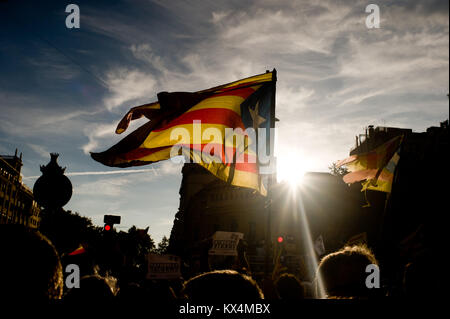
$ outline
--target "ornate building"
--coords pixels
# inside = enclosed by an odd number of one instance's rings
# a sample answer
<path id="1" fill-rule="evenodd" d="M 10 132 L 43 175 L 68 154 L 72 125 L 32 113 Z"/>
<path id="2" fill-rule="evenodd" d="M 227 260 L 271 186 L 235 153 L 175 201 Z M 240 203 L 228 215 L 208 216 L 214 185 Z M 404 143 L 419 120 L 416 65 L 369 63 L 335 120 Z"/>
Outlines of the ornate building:
<path id="1" fill-rule="evenodd" d="M 9 223 L 23 224 L 28 227 L 35 228 L 39 228 L 40 216 L 40 208 L 34 200 L 32 190 L 22 183 L 20 173 L 22 165 L 22 154 L 17 157 L 17 149 L 14 155 L 0 155 L 0 223 L 4 224 Z"/>

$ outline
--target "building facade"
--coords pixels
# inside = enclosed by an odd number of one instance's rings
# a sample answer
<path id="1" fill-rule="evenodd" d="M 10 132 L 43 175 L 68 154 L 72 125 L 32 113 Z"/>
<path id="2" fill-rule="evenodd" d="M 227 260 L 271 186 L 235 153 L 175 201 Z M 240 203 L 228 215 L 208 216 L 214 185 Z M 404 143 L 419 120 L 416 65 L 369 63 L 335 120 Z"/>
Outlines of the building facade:
<path id="1" fill-rule="evenodd" d="M 22 165 L 22 154 L 17 157 L 17 149 L 14 155 L 0 155 L 0 224 L 21 224 L 31 228 L 38 228 L 40 221 L 40 208 L 34 199 L 32 190 L 22 182 L 20 173 Z"/>
<path id="2" fill-rule="evenodd" d="M 446 234 L 448 230 L 447 224 L 444 220 L 448 210 L 448 165 L 450 161 L 449 154 L 449 123 L 446 119 L 437 126 L 428 127 L 425 132 L 415 132 L 410 129 L 387 127 L 368 127 L 365 134 L 361 134 L 357 139 L 356 145 L 349 155 L 357 155 L 372 150 L 396 136 L 403 135 L 403 140 L 399 150 L 399 160 L 394 173 L 392 189 L 388 196 L 384 206 L 379 208 L 377 214 L 382 214 L 382 218 L 375 223 L 379 225 L 378 239 L 375 253 L 384 271 L 384 279 L 393 286 L 402 287 L 402 280 L 406 265 L 417 263 L 430 264 L 429 272 L 434 271 L 434 264 L 447 249 L 447 243 Z M 369 191 L 368 196 L 378 193 Z"/>
<path id="3" fill-rule="evenodd" d="M 284 183 L 273 184 L 270 206 L 268 197 L 263 196 L 251 189 L 232 186 L 216 178 L 204 168 L 195 164 L 185 164 L 182 171 L 183 177 L 180 189 L 180 206 L 175 218 L 170 239 L 169 252 L 179 255 L 189 264 L 206 257 L 212 235 L 217 231 L 243 232 L 247 258 L 253 273 L 262 274 L 265 266 L 266 250 L 269 246 L 270 269 L 277 254 L 281 249 L 285 267 L 292 268 L 291 273 L 300 272 L 299 277 L 313 277 L 311 259 L 316 253 L 309 248 L 320 235 L 323 239 L 327 252 L 341 247 L 352 234 L 353 227 L 348 222 L 357 225 L 356 219 L 360 215 L 361 192 L 357 189 L 350 189 L 340 177 L 325 173 L 308 173 L 301 187 L 294 189 Z M 282 238 L 281 244 L 278 238 Z"/>

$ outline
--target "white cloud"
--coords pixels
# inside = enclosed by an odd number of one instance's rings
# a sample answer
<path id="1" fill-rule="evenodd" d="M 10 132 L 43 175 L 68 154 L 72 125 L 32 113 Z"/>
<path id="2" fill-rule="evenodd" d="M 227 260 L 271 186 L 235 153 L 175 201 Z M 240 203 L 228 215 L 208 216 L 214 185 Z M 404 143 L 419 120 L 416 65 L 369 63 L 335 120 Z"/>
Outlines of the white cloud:
<path id="1" fill-rule="evenodd" d="M 130 69 L 123 67 L 119 67 L 108 72 L 106 76 L 106 83 L 111 94 L 104 99 L 104 103 L 107 109 L 111 111 L 121 106 L 126 102 L 133 104 L 127 105 L 128 109 L 137 104 L 148 102 L 149 99 L 155 96 L 155 89 L 156 81 L 152 75 L 135 69 Z"/>
<path id="2" fill-rule="evenodd" d="M 74 186 L 74 194 L 88 196 L 106 196 L 113 197 L 122 195 L 126 195 L 130 196 L 130 191 L 135 187 L 153 182 L 159 178 L 161 178 L 151 169 L 146 170 L 138 170 L 131 172 L 125 173 L 126 171 L 118 176 L 105 176 L 106 174 L 93 174 L 98 176 L 91 177 L 84 181 L 83 177 L 88 175 L 72 175 Z M 79 176 L 75 181 L 74 176 Z M 123 198 L 127 201 L 127 196 Z"/>
<path id="3" fill-rule="evenodd" d="M 157 70 L 163 72 L 167 71 L 167 70 L 161 57 L 154 53 L 152 49 L 149 44 L 139 44 L 137 45 L 133 44 L 130 49 L 132 53 L 136 58 L 144 61 L 148 63 L 152 66 Z"/>
<path id="4" fill-rule="evenodd" d="M 152 172 L 156 175 L 158 175 L 157 171 L 154 167 L 147 169 L 136 169 L 120 170 L 98 171 L 73 172 L 65 172 L 66 177 L 67 176 L 86 176 L 105 175 L 117 175 L 128 174 L 143 173 Z M 26 176 L 28 177 L 23 177 L 24 180 L 36 179 L 40 177 L 41 176 Z M 169 173 L 171 172 L 170 170 Z"/>
<path id="5" fill-rule="evenodd" d="M 83 117 L 96 115 L 100 110 L 95 107 L 90 108 L 86 105 L 81 111 L 78 105 L 69 100 L 64 102 L 62 106 L 58 107 L 53 104 L 62 102 L 56 102 L 49 97 L 37 94 L 32 94 L 24 92 L 17 93 L 2 90 L 0 93 L 1 108 L 0 125 L 0 131 L 18 138 L 26 138 L 40 136 L 47 136 L 56 135 L 59 137 L 63 135 L 72 136 L 76 135 L 84 125 Z"/>
<path id="6" fill-rule="evenodd" d="M 88 154 L 92 151 L 97 151 L 101 145 L 101 140 L 106 143 L 111 141 L 114 136 L 116 125 L 114 124 L 92 124 L 85 128 L 84 131 L 85 135 L 87 136 L 89 141 L 81 147 L 84 153 Z"/>
<path id="7" fill-rule="evenodd" d="M 29 58 L 27 60 L 33 67 L 38 69 L 40 77 L 45 77 L 51 80 L 70 80 L 76 78 L 80 73 L 80 66 L 74 65 L 74 62 L 67 56 L 53 48 L 45 47 L 40 49 L 39 54 Z"/>
<path id="8" fill-rule="evenodd" d="M 316 92 L 312 89 L 303 87 L 295 88 L 291 88 L 284 86 L 280 86 L 277 90 L 277 104 L 278 112 L 277 117 L 284 121 L 288 121 L 293 117 L 291 116 L 297 117 L 302 111 L 302 109 L 309 106 L 310 99 Z"/>
<path id="9" fill-rule="evenodd" d="M 27 145 L 36 153 L 43 158 L 49 158 L 49 154 L 50 152 L 44 147 L 43 146 L 29 143 Z"/>
<path id="10" fill-rule="evenodd" d="M 171 160 L 168 160 L 161 162 L 159 168 L 158 167 L 157 172 L 158 174 L 167 175 L 176 175 L 180 174 L 182 167 L 183 164 L 181 163 L 176 163 Z"/>
<path id="11" fill-rule="evenodd" d="M 224 21 L 224 20 L 229 14 L 229 12 L 212 12 L 212 16 L 211 21 L 213 24 L 218 24 Z"/>
<path id="12" fill-rule="evenodd" d="M 127 193 L 127 186 L 131 180 L 125 177 L 115 177 L 113 178 L 104 178 L 89 182 L 79 184 L 74 187 L 73 195 L 96 196 L 101 196 L 116 197 Z"/>

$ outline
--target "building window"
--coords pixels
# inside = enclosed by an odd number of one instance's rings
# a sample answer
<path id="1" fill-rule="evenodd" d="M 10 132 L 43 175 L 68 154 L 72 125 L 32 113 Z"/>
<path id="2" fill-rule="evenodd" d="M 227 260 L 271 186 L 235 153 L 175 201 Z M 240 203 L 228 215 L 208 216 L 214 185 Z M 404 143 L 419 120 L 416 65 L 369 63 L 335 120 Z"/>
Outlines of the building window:
<path id="1" fill-rule="evenodd" d="M 254 241 L 255 240 L 256 232 L 256 224 L 254 222 L 250 222 L 249 225 L 249 239 L 250 241 Z"/>

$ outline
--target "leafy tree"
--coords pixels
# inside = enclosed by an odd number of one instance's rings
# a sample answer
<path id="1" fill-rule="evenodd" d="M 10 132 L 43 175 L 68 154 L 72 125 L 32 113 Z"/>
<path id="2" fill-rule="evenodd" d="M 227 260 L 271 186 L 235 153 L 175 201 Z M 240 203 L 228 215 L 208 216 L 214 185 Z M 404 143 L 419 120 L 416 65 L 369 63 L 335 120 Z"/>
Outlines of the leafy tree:
<path id="1" fill-rule="evenodd" d="M 159 254 L 163 254 L 167 253 L 167 251 L 169 244 L 169 239 L 164 235 L 160 242 L 159 244 L 158 242 L 158 248 L 154 251 Z"/>
<path id="2" fill-rule="evenodd" d="M 56 211 L 49 211 L 43 210 L 41 215 L 40 232 L 47 236 L 57 249 L 60 254 L 68 253 L 79 247 L 79 243 L 94 242 L 98 241 L 102 228 L 94 226 L 91 219 L 80 215 L 79 213 L 68 210 L 61 209 Z"/>
<path id="3" fill-rule="evenodd" d="M 342 177 L 350 172 L 348 170 L 346 167 L 340 166 L 342 167 L 337 167 L 336 162 L 334 162 L 329 168 L 331 174 L 340 177 Z"/>
<path id="4" fill-rule="evenodd" d="M 140 264 L 144 260 L 145 260 L 149 252 L 153 250 L 155 246 L 153 240 L 148 233 L 148 227 L 145 229 L 139 229 L 135 226 L 132 226 L 128 231 L 126 238 L 126 248 L 124 251 L 127 255 L 137 260 L 142 261 L 136 263 Z"/>
<path id="5" fill-rule="evenodd" d="M 147 256 L 149 252 L 153 250 L 155 246 L 153 241 L 148 232 L 148 227 L 145 229 L 139 229 L 133 225 L 127 232 L 121 231 L 120 232 L 112 231 L 104 232 L 101 241 L 97 246 L 97 250 L 96 259 L 102 272 L 116 276 L 122 279 L 137 275 L 139 277 L 145 276 Z"/>

